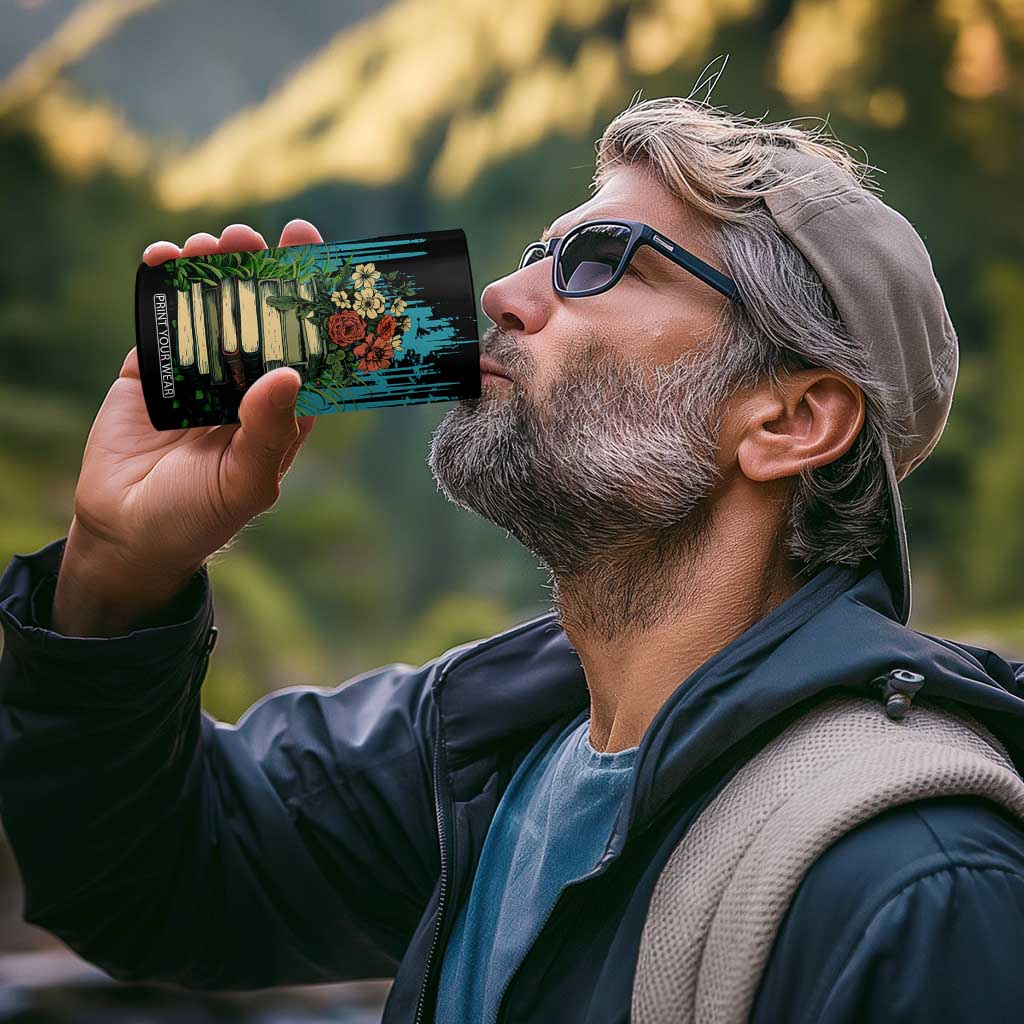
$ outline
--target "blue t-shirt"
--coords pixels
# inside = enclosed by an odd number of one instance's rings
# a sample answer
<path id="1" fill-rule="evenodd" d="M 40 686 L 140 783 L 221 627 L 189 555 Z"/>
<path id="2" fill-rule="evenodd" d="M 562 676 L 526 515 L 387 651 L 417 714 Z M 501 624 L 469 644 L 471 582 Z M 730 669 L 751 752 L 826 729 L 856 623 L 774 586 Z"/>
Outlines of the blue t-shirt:
<path id="1" fill-rule="evenodd" d="M 570 724 L 546 744 L 541 740 L 520 764 L 498 806 L 485 840 L 472 888 L 455 921 L 442 966 L 435 1019 L 438 1024 L 493 1021 L 507 982 L 526 954 L 551 909 L 562 886 L 591 871 L 604 849 L 614 821 L 629 784 L 638 747 L 610 753 L 596 752 L 589 742 L 590 718 Z"/>

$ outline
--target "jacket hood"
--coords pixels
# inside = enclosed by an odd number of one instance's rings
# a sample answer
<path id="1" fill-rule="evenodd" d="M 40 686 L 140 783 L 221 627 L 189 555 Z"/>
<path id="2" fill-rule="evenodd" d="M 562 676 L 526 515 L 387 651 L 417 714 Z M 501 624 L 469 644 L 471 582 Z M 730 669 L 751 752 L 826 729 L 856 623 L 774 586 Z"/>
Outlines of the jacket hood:
<path id="1" fill-rule="evenodd" d="M 919 632 L 899 622 L 894 596 L 877 561 L 868 560 L 859 567 L 829 566 L 773 610 L 725 646 L 681 682 L 662 706 L 641 740 L 630 791 L 615 822 L 602 862 L 617 856 L 629 832 L 647 824 L 683 786 L 700 784 L 701 773 L 753 733 L 800 703 L 833 690 L 880 697 L 871 681 L 897 667 L 919 672 L 925 680 L 918 695 L 959 702 L 1005 744 L 1019 771 L 1024 770 L 1024 663 L 1010 662 L 989 650 Z M 456 649 L 456 655 L 446 662 L 434 684 L 450 778 L 458 791 L 461 770 L 476 775 L 469 767 L 476 758 L 523 739 L 556 719 L 589 713 L 589 697 L 582 665 L 552 611 L 492 638 Z"/>

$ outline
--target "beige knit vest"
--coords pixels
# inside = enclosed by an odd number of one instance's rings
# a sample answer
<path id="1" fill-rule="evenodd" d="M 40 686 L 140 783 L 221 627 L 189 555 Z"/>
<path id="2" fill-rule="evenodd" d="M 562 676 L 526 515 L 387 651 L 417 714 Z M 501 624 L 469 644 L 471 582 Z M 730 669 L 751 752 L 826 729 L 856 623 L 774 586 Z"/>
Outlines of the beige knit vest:
<path id="1" fill-rule="evenodd" d="M 655 886 L 642 936 L 632 995 L 631 1021 L 642 1024 L 746 1024 L 777 930 L 804 875 L 816 858 L 841 835 L 889 807 L 932 797 L 969 794 L 991 799 L 1024 820 L 1024 783 L 1002 743 L 965 711 L 938 700 L 915 702 L 901 721 L 889 719 L 878 699 L 844 696 L 824 700 L 785 729 L 739 771 L 698 816 L 668 860 Z"/>

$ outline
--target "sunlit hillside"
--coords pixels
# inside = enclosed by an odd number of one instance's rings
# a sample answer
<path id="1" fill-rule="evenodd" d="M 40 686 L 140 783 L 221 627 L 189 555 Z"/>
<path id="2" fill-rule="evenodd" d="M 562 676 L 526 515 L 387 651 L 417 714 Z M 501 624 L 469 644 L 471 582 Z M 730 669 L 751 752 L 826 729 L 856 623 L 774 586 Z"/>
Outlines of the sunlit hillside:
<path id="1" fill-rule="evenodd" d="M 73 67 L 164 0 L 92 0 L 80 6 L 53 36 L 25 59 L 0 86 L 0 115 L 23 109 L 63 167 L 79 173 L 106 162 L 125 172 L 152 171 L 158 197 L 169 208 L 271 201 L 332 181 L 374 186 L 398 183 L 417 170 L 439 196 L 458 197 L 491 167 L 558 134 L 585 135 L 623 99 L 623 84 L 698 62 L 725 27 L 769 17 L 774 6 L 759 0 L 656 0 L 642 4 L 610 0 L 524 0 L 513 8 L 467 0 L 402 0 L 381 6 L 326 39 L 262 100 L 232 111 L 209 134 L 186 147 L 171 147 L 125 117 L 117 94 L 84 99 L 69 81 Z M 864 83 L 875 34 L 892 9 L 882 0 L 797 0 L 781 27 L 770 72 L 778 89 L 793 103 L 812 107 L 827 96 L 831 109 L 858 120 L 896 128 L 907 116 L 907 100 L 896 80 Z M 941 77 L 951 93 L 979 100 L 1007 88 L 1011 74 L 1007 42 L 1024 39 L 1024 1 L 941 0 L 939 16 L 956 39 Z M 178 45 L 185 49 L 191 25 L 185 22 Z"/>

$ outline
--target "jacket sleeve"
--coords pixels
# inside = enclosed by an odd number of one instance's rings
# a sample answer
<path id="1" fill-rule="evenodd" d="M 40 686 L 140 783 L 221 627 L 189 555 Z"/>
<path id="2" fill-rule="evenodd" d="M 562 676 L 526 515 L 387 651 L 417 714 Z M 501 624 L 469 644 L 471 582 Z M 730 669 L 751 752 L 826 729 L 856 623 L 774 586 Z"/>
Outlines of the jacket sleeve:
<path id="1" fill-rule="evenodd" d="M 429 685 L 434 665 L 388 664 L 329 689 L 292 687 L 262 697 L 234 726 L 219 722 L 200 708 L 200 691 L 215 636 L 211 587 L 205 566 L 189 581 L 171 622 L 112 638 L 67 637 L 47 627 L 65 537 L 30 555 L 16 555 L 0 579 L 0 615 L 5 639 L 0 665 L 0 814 L 24 883 L 24 919 L 55 934 L 79 954 L 120 980 L 164 980 L 195 989 L 241 989 L 391 976 L 435 887 L 439 867 L 431 769 L 435 711 Z"/>
<path id="2" fill-rule="evenodd" d="M 809 869 L 779 930 L 751 1016 L 752 1024 L 783 1020 L 799 1024 L 928 1024 L 938 1021 L 970 1021 L 974 1024 L 992 1024 L 1019 1019 L 1024 1000 L 1024 973 L 1021 969 L 1021 943 L 1024 932 L 1024 831 L 1002 812 L 973 797 L 946 797 L 896 808 L 844 835 Z"/>

